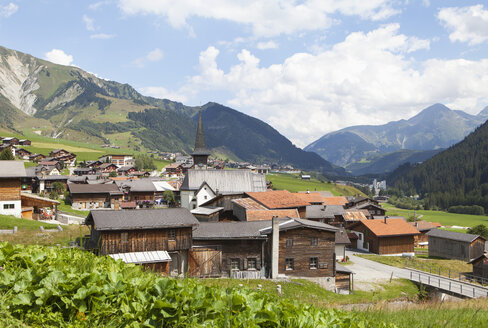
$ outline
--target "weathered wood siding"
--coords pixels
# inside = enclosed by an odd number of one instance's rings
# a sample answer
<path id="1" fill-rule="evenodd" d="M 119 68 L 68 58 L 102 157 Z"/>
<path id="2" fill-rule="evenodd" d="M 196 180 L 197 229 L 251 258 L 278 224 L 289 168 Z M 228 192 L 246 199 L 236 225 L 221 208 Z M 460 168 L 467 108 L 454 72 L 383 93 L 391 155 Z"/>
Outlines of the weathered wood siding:
<path id="1" fill-rule="evenodd" d="M 486 278 L 488 279 L 488 260 L 487 258 L 483 258 L 477 261 L 478 262 L 473 263 L 473 275 L 481 277 Z"/>
<path id="2" fill-rule="evenodd" d="M 408 235 L 406 236 L 384 237 L 378 238 L 379 248 L 377 253 L 381 255 L 388 254 L 412 253 L 414 253 L 414 235 Z"/>
<path id="3" fill-rule="evenodd" d="M 337 289 L 350 290 L 351 286 L 350 285 L 350 274 L 341 272 L 336 272 L 335 281 L 335 285 Z"/>
<path id="4" fill-rule="evenodd" d="M 188 252 L 188 263 L 189 267 L 188 274 L 189 277 L 218 277 L 222 275 L 222 252 L 220 249 L 200 247 L 198 248 L 194 248 Z"/>
<path id="5" fill-rule="evenodd" d="M 21 179 L 19 178 L 17 179 L 0 179 L 0 200 L 2 201 L 15 200 L 20 200 L 21 198 L 20 192 L 21 190 Z"/>
<path id="6" fill-rule="evenodd" d="M 428 236 L 428 240 L 429 244 L 428 251 L 429 257 L 435 256 L 450 259 L 456 259 L 466 261 L 470 261 L 470 243 L 431 236 Z"/>
<path id="7" fill-rule="evenodd" d="M 111 254 L 131 252 L 150 251 L 160 250 L 169 251 L 189 250 L 192 246 L 192 228 L 175 228 L 176 235 L 174 240 L 168 240 L 168 231 L 174 229 L 133 230 L 129 231 L 104 231 L 101 233 L 100 244 L 100 253 L 104 255 L 107 254 Z M 122 241 L 121 236 L 122 233 L 128 233 L 127 241 Z"/>
<path id="8" fill-rule="evenodd" d="M 222 253 L 222 265 L 221 267 L 222 273 L 229 274 L 231 270 L 232 259 L 239 259 L 239 270 L 248 270 L 248 266 L 247 264 L 249 259 L 256 259 L 256 270 L 260 270 L 264 263 L 264 259 L 262 255 L 264 251 L 264 246 L 265 240 L 255 240 L 257 239 L 245 240 L 236 239 L 234 240 L 194 240 L 193 242 L 195 246 L 204 246 L 209 248 L 220 249 Z"/>
<path id="9" fill-rule="evenodd" d="M 279 273 L 291 276 L 312 277 L 333 277 L 335 272 L 335 233 L 327 231 L 305 228 L 301 228 L 284 231 L 280 231 L 279 250 Z M 294 270 L 285 270 L 286 258 L 293 258 L 294 262 Z M 318 269 L 310 269 L 310 258 L 318 257 Z M 286 243 L 287 239 L 293 239 L 293 246 L 287 247 Z M 312 238 L 317 238 L 317 246 L 312 245 Z"/>
<path id="10" fill-rule="evenodd" d="M 484 254 L 485 245 L 485 241 L 481 238 L 477 238 L 471 243 L 470 248 L 470 259 L 473 259 L 478 257 Z"/>

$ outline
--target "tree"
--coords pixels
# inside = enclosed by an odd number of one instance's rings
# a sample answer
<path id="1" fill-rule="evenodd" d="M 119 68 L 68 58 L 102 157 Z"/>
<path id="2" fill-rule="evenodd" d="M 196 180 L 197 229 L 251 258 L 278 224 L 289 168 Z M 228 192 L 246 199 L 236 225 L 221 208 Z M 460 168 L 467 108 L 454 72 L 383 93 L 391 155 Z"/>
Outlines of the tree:
<path id="1" fill-rule="evenodd" d="M 137 155 L 135 159 L 135 168 L 138 170 L 154 170 L 156 169 L 156 165 L 154 164 L 154 160 L 150 156 L 143 154 L 139 155 Z"/>
<path id="2" fill-rule="evenodd" d="M 61 182 L 57 181 L 52 184 L 53 191 L 60 195 L 64 194 L 65 190 L 65 188 L 63 184 Z"/>
<path id="3" fill-rule="evenodd" d="M 112 170 L 109 174 L 109 177 L 117 177 L 117 172 L 113 171 Z"/>
<path id="4" fill-rule="evenodd" d="M 15 159 L 12 153 L 10 148 L 6 148 L 0 152 L 0 160 L 13 160 Z"/>
<path id="5" fill-rule="evenodd" d="M 175 202 L 175 197 L 173 191 L 169 190 L 167 190 L 163 192 L 163 198 L 168 205 L 171 206 L 175 205 L 176 201 Z"/>
<path id="6" fill-rule="evenodd" d="M 467 233 L 472 234 L 479 235 L 487 239 L 488 239 L 488 229 L 485 225 L 481 224 L 467 230 Z"/>
<path id="7" fill-rule="evenodd" d="M 59 161 L 60 165 L 60 170 L 63 170 L 65 167 L 65 162 L 62 160 Z"/>
<path id="8" fill-rule="evenodd" d="M 49 195 L 49 198 L 52 199 L 57 199 L 59 198 L 59 194 L 54 190 L 53 189 Z"/>

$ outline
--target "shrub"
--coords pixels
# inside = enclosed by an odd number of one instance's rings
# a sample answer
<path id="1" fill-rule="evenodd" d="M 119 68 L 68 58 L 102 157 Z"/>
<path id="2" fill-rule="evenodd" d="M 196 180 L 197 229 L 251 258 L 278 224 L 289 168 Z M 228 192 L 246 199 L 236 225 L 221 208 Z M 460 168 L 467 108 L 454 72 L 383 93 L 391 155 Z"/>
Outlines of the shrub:
<path id="1" fill-rule="evenodd" d="M 457 206 L 452 206 L 448 208 L 448 212 L 453 213 L 463 214 L 480 215 L 485 215 L 484 208 L 478 205 L 474 205 L 466 206 L 459 205 Z"/>

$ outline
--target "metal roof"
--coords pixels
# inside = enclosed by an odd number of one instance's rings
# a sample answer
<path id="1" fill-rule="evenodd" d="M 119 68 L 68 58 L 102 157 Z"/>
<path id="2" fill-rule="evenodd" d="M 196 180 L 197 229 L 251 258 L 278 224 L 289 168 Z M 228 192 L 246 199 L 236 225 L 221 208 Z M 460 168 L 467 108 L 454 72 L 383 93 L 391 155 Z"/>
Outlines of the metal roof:
<path id="1" fill-rule="evenodd" d="M 116 260 L 121 260 L 126 263 L 143 264 L 148 263 L 167 262 L 171 261 L 171 257 L 169 255 L 167 251 L 145 251 L 143 252 L 133 252 L 125 253 L 109 254 L 109 256 Z"/>
<path id="2" fill-rule="evenodd" d="M 184 179 L 180 190 L 198 190 L 204 181 L 215 191 L 221 193 L 238 193 L 264 191 L 267 189 L 265 176 L 262 174 L 256 174 L 249 170 L 209 170 L 189 169 Z"/>
<path id="3" fill-rule="evenodd" d="M 9 178 L 26 177 L 26 173 L 23 161 L 17 161 L 4 160 L 0 161 L 0 178 Z"/>
<path id="4" fill-rule="evenodd" d="M 453 240 L 464 242 L 468 242 L 470 243 L 476 239 L 479 238 L 486 240 L 486 239 L 479 235 L 470 234 L 457 232 L 438 229 L 432 229 L 426 234 L 430 237 L 435 237 Z"/>
<path id="5" fill-rule="evenodd" d="M 92 210 L 86 220 L 87 224 L 94 224 L 96 230 L 133 230 L 156 229 L 170 228 L 187 227 L 198 225 L 197 219 L 192 215 L 188 209 L 184 208 L 166 208 L 164 209 L 147 209 L 125 210 Z"/>

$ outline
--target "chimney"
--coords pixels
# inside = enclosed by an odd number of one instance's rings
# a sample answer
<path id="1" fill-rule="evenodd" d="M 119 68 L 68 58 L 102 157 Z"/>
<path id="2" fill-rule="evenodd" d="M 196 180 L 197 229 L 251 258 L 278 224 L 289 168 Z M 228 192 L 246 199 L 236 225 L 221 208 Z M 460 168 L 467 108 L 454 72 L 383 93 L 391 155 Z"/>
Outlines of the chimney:
<path id="1" fill-rule="evenodd" d="M 278 270 L 279 264 L 278 266 L 279 258 L 279 221 L 277 216 L 273 216 L 272 221 L 272 238 L 271 259 L 271 277 L 272 279 L 276 279 L 278 275 Z"/>

